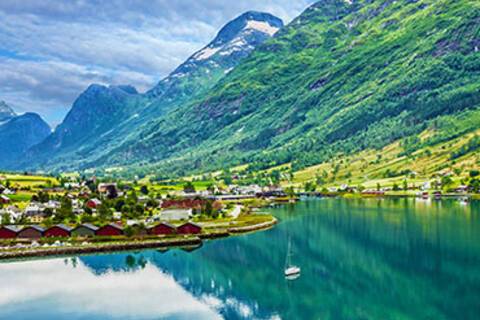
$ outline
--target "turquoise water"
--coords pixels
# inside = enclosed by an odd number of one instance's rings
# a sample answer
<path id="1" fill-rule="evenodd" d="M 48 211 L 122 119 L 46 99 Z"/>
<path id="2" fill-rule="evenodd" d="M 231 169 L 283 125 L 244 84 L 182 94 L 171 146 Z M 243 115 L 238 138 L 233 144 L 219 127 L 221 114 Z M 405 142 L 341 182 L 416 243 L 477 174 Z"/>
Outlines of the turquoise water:
<path id="1" fill-rule="evenodd" d="M 281 222 L 276 228 L 268 231 L 206 243 L 195 251 L 173 249 L 166 252 L 148 251 L 7 263 L 0 264 L 0 319 L 280 319 L 480 319 L 480 203 L 476 202 L 463 206 L 456 201 L 427 201 L 411 199 L 387 200 L 361 200 L 317 199 L 271 209 Z M 289 234 L 292 240 L 293 262 L 302 268 L 301 277 L 294 281 L 285 281 L 283 274 Z"/>

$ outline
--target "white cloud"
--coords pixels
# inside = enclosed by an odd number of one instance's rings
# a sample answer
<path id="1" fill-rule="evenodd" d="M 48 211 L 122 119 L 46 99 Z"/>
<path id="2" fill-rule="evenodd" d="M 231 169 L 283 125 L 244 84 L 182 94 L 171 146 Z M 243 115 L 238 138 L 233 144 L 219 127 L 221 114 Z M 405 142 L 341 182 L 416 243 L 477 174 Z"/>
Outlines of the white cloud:
<path id="1" fill-rule="evenodd" d="M 0 265 L 0 282 L 2 286 L 0 293 L 0 310 L 20 311 L 19 316 L 24 315 L 26 305 L 33 310 L 36 304 L 40 303 L 55 314 L 71 315 L 76 314 L 86 314 L 108 318 L 157 319 L 172 316 L 183 319 L 221 319 L 222 317 L 207 303 L 198 299 L 174 281 L 172 276 L 163 273 L 153 265 L 148 263 L 145 268 L 127 273 L 121 273 L 109 272 L 100 276 L 95 276 L 80 260 L 75 268 L 71 265 L 65 265 L 63 259 L 52 259 L 54 260 L 35 261 L 5 264 Z"/>

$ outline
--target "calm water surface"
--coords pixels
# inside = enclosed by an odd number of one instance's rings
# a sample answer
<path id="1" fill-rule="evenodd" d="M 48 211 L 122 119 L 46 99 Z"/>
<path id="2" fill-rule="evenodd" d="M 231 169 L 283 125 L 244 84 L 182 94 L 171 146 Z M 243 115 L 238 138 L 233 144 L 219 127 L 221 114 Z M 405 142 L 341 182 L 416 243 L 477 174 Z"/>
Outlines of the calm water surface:
<path id="1" fill-rule="evenodd" d="M 455 201 L 425 201 L 412 199 L 388 200 L 356 200 L 322 199 L 272 209 L 282 223 L 272 230 L 239 237 L 205 243 L 203 247 L 191 252 L 178 249 L 166 251 L 147 251 L 6 263 L 0 264 L 0 319 L 260 319 L 480 319 L 480 203 L 476 202 L 463 206 Z M 294 281 L 285 281 L 283 274 L 289 234 L 292 240 L 293 261 L 302 268 L 301 277 Z"/>

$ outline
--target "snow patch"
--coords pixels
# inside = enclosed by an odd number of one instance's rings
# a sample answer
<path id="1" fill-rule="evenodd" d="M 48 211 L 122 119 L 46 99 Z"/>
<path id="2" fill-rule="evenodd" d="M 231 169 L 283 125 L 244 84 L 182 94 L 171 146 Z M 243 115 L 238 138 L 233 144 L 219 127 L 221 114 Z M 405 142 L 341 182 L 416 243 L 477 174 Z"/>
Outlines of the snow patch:
<path id="1" fill-rule="evenodd" d="M 246 29 L 252 29 L 257 30 L 261 32 L 269 34 L 271 36 L 272 36 L 280 29 L 272 26 L 266 22 L 256 21 L 249 20 L 247 23 Z"/>
<path id="2" fill-rule="evenodd" d="M 197 53 L 193 58 L 196 60 L 204 60 L 209 58 L 219 51 L 221 49 L 219 48 L 212 48 L 206 47 Z"/>

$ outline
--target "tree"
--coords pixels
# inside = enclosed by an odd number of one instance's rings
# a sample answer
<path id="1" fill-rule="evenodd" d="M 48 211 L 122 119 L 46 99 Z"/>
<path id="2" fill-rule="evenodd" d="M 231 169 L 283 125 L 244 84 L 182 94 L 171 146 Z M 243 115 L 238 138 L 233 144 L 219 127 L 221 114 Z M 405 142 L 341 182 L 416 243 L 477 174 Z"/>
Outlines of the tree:
<path id="1" fill-rule="evenodd" d="M 189 181 L 184 185 L 183 190 L 186 193 L 195 193 L 196 191 L 194 186 L 192 182 L 190 181 Z"/>
<path id="2" fill-rule="evenodd" d="M 11 224 L 11 219 L 9 214 L 3 214 L 1 221 L 2 226 L 3 225 L 7 225 Z"/>
<path id="3" fill-rule="evenodd" d="M 472 178 L 478 177 L 480 175 L 480 171 L 478 170 L 472 170 L 469 172 L 469 176 Z"/>
<path id="4" fill-rule="evenodd" d="M 124 228 L 124 232 L 127 237 L 132 237 L 134 235 L 134 231 L 133 227 L 129 226 L 127 226 Z"/>
<path id="5" fill-rule="evenodd" d="M 475 193 L 480 193 L 480 179 L 475 179 L 477 178 L 473 179 L 469 182 L 469 188 Z"/>
<path id="6" fill-rule="evenodd" d="M 313 192 L 315 191 L 317 186 L 313 182 L 309 181 L 307 183 L 306 181 L 304 188 L 306 192 Z"/>
<path id="7" fill-rule="evenodd" d="M 443 188 L 448 188 L 453 182 L 453 181 L 450 176 L 443 176 L 441 180 L 441 184 Z"/>
<path id="8" fill-rule="evenodd" d="M 97 212 L 99 217 L 101 221 L 106 221 L 111 219 L 112 217 L 112 213 L 111 211 L 105 203 L 103 203 L 97 208 Z"/>
<path id="9" fill-rule="evenodd" d="M 399 186 L 395 183 L 393 185 L 393 190 L 395 191 L 399 191 L 400 190 Z"/>
<path id="10" fill-rule="evenodd" d="M 293 187 L 291 185 L 289 188 L 288 186 L 285 190 L 286 193 L 288 197 L 292 198 L 295 197 L 295 192 Z"/>
<path id="11" fill-rule="evenodd" d="M 403 190 L 406 191 L 408 190 L 408 183 L 406 179 L 404 180 L 403 181 Z"/>
<path id="12" fill-rule="evenodd" d="M 73 219 L 74 217 L 72 207 L 72 203 L 71 201 L 68 197 L 64 196 L 61 200 L 61 204 L 59 209 L 57 211 L 54 220 L 57 223 L 62 222 L 66 219 Z"/>
<path id="13" fill-rule="evenodd" d="M 125 201 L 122 199 L 120 199 L 115 202 L 115 207 L 114 205 L 115 210 L 120 212 L 125 204 Z"/>
<path id="14" fill-rule="evenodd" d="M 128 197 L 128 203 L 131 204 L 136 204 L 138 202 L 138 198 L 135 190 L 133 189 Z"/>
<path id="15" fill-rule="evenodd" d="M 207 200 L 203 209 L 203 213 L 208 216 L 212 216 L 213 210 L 213 205 L 211 200 Z"/>
<path id="16" fill-rule="evenodd" d="M 142 185 L 140 189 L 140 192 L 145 195 L 148 195 L 149 191 L 147 186 L 146 185 Z"/>

